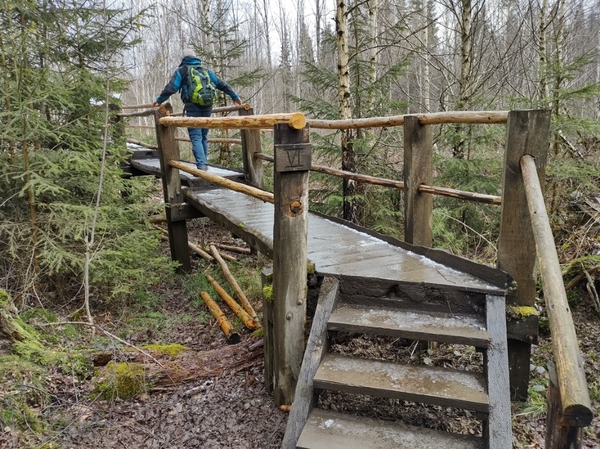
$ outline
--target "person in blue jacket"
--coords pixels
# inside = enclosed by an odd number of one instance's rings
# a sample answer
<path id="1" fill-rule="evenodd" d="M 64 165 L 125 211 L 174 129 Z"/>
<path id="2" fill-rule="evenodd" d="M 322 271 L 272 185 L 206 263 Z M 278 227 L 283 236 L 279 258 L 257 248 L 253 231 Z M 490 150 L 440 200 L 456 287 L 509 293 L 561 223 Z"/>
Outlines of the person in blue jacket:
<path id="1" fill-rule="evenodd" d="M 203 106 L 193 103 L 187 91 L 188 84 L 187 80 L 188 74 L 188 66 L 196 66 L 201 67 L 201 61 L 192 49 L 184 49 L 182 53 L 182 60 L 178 68 L 174 73 L 168 83 L 153 103 L 153 106 L 157 106 L 167 100 L 170 96 L 179 91 L 182 100 L 184 104 L 184 115 L 191 117 L 210 117 L 212 112 L 212 106 Z M 208 152 L 208 129 L 202 128 L 187 128 L 192 145 L 192 149 L 195 159 L 197 168 L 201 170 L 207 170 Z M 240 97 L 226 82 L 215 75 L 212 71 L 208 70 L 209 75 L 216 88 L 229 95 L 236 105 L 242 105 Z"/>

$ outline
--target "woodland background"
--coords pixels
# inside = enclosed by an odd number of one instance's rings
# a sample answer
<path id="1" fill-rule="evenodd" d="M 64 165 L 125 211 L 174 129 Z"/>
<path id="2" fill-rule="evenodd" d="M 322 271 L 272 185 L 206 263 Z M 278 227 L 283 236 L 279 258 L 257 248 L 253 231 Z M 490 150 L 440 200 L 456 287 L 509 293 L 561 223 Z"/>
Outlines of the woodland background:
<path id="1" fill-rule="evenodd" d="M 338 2 L 319 0 L 160 0 L 156 2 L 91 0 L 0 0 L 0 289 L 6 292 L 0 302 L 41 345 L 17 344 L 0 331 L 2 388 L 15 394 L 1 396 L 0 416 L 3 428 L 31 429 L 33 420 L 43 421 L 45 408 L 31 405 L 53 403 L 50 396 L 14 387 L 13 379 L 39 379 L 35 392 L 45 391 L 43 366 L 61 365 L 73 356 L 63 348 L 74 345 L 82 329 L 58 337 L 45 335 L 50 322 L 98 322 L 99 315 L 122 315 L 114 334 L 129 336 L 123 317 L 141 304 L 155 305 L 159 295 L 153 290 L 171 276 L 173 265 L 158 249 L 161 233 L 152 228 L 147 217 L 161 211 L 153 179 L 122 177 L 121 164 L 126 157 L 125 136 L 151 141 L 153 134 L 115 120 L 121 105 L 152 103 L 179 63 L 182 48 L 193 47 L 206 65 L 231 85 L 259 113 L 302 111 L 310 118 L 343 119 L 457 110 L 499 110 L 547 108 L 552 110 L 552 139 L 546 183 L 546 198 L 566 282 L 576 280 L 569 292 L 571 302 L 593 308 L 600 262 L 600 0 L 383 0 Z M 497 125 L 435 127 L 435 184 L 496 195 L 500 194 L 505 128 Z M 372 175 L 402 180 L 402 127 L 358 131 L 314 132 L 312 138 L 316 158 L 321 164 Z M 311 209 L 343 217 L 390 235 L 402 237 L 402 193 L 311 175 Z M 488 264 L 494 264 L 500 209 L 436 197 L 434 209 L 434 245 Z M 212 145 L 211 162 L 240 167 L 241 161 L 236 147 Z M 597 376 L 589 378 L 593 401 L 600 400 Z M 592 365 L 599 363 L 597 349 L 583 354 Z M 263 152 L 273 151 L 269 133 L 264 134 Z M 73 374 L 87 380 L 91 375 L 83 366 Z M 182 103 L 173 95 L 175 110 Z"/>

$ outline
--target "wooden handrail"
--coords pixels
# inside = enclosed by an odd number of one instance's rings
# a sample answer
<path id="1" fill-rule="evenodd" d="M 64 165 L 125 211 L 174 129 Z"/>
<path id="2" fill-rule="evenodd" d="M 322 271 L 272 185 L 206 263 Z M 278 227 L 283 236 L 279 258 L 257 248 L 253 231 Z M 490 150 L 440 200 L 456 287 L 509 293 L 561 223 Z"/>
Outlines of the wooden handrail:
<path id="1" fill-rule="evenodd" d="M 296 112 L 294 113 L 273 114 L 240 116 L 218 117 L 163 117 L 159 119 L 159 123 L 166 127 L 187 127 L 233 129 L 261 129 L 272 128 L 277 124 L 286 124 L 294 129 L 303 129 L 306 125 L 306 118 L 302 113 Z"/>
<path id="2" fill-rule="evenodd" d="M 174 160 L 170 160 L 166 163 L 172 167 L 219 185 L 226 187 L 232 190 L 252 196 L 266 202 L 274 203 L 274 197 L 273 193 L 267 192 L 257 188 L 244 184 L 216 175 L 189 166 L 182 162 Z"/>
<path id="3" fill-rule="evenodd" d="M 391 188 L 404 189 L 404 182 L 390 179 L 355 173 L 329 167 L 317 165 L 311 165 L 311 170 L 317 172 L 323 173 L 356 181 Z M 418 188 L 418 192 L 456 198 L 474 202 L 496 205 L 501 205 L 501 197 L 497 196 L 463 191 L 455 189 L 449 188 L 430 186 L 422 184 Z M 274 162 L 274 157 L 263 153 L 256 153 L 255 158 L 270 162 Z"/>
<path id="4" fill-rule="evenodd" d="M 525 154 L 520 161 L 521 168 L 533 231 L 547 312 L 551 333 L 564 419 L 571 425 L 578 427 L 588 426 L 593 418 L 587 383 L 574 325 L 565 290 L 557 252 L 546 209 L 540 182 L 538 177 L 534 157 Z"/>
<path id="5" fill-rule="evenodd" d="M 452 111 L 448 112 L 444 112 L 424 114 L 416 114 L 419 119 L 419 123 L 424 125 L 443 124 L 497 124 L 506 123 L 508 115 L 507 111 Z M 351 129 L 377 127 L 391 127 L 403 125 L 406 115 L 401 115 L 397 116 L 341 120 L 326 120 L 308 119 L 307 122 L 311 128 L 328 129 Z"/>

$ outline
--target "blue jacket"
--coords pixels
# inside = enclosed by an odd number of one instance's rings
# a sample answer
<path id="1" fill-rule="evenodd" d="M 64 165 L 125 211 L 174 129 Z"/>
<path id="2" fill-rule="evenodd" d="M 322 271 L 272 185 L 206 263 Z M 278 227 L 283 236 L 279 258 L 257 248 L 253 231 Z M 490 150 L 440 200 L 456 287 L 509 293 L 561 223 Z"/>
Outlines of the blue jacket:
<path id="1" fill-rule="evenodd" d="M 213 106 L 202 106 L 192 103 L 187 94 L 187 86 L 188 66 L 196 66 L 201 67 L 201 60 L 193 56 L 185 56 L 177 69 L 172 76 L 170 80 L 156 99 L 156 103 L 161 103 L 167 100 L 170 96 L 179 91 L 181 98 L 185 105 L 186 112 L 201 111 L 205 111 Z M 216 88 L 228 95 L 235 101 L 241 97 L 223 80 L 219 78 L 210 70 L 208 70 L 210 77 Z"/>

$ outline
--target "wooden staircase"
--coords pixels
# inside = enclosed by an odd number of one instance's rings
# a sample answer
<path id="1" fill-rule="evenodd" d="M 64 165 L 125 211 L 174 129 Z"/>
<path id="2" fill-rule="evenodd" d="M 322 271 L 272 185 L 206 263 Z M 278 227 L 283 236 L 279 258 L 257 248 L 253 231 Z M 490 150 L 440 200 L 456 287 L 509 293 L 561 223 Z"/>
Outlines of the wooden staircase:
<path id="1" fill-rule="evenodd" d="M 325 277 L 322 287 L 310 334 L 282 447 L 286 449 L 353 449 L 385 448 L 404 449 L 469 449 L 473 448 L 508 449 L 512 447 L 511 419 L 504 296 L 482 292 L 450 295 L 445 302 L 440 296 L 417 307 L 418 302 L 392 295 L 375 299 L 355 294 L 346 295 L 340 287 L 341 280 Z M 483 436 L 477 437 L 411 426 L 393 421 L 378 420 L 317 408 L 317 395 L 325 390 L 393 399 L 473 411 L 482 418 Z M 428 366 L 423 364 L 407 364 L 336 354 L 331 351 L 329 342 L 336 332 L 379 336 L 473 346 L 483 353 L 482 373 Z"/>

